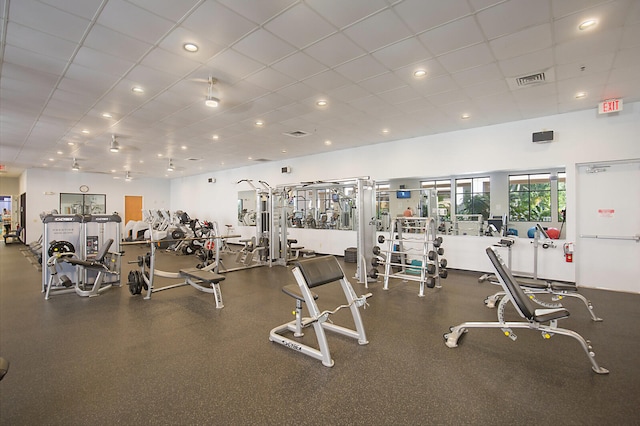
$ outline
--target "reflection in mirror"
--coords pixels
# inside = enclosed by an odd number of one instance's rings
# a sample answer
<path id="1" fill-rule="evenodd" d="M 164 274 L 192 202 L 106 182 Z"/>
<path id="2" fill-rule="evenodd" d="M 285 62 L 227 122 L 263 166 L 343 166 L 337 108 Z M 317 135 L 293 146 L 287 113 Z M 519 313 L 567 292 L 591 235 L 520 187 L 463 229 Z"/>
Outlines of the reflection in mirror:
<path id="1" fill-rule="evenodd" d="M 352 212 L 355 207 L 355 191 L 353 185 L 330 184 L 329 186 L 316 186 L 291 189 L 288 193 L 287 212 L 288 226 L 292 228 L 321 229 L 348 230 L 354 229 L 353 216 Z"/>
<path id="2" fill-rule="evenodd" d="M 256 212 L 257 204 L 256 191 L 252 190 L 245 191 L 238 191 L 238 224 L 241 226 L 256 226 Z"/>

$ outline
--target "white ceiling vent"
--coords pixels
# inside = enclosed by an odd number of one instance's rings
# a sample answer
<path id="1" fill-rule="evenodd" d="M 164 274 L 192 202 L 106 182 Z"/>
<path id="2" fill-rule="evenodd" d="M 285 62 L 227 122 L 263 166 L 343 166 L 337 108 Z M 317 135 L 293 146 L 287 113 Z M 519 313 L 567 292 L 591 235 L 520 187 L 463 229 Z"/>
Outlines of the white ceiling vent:
<path id="1" fill-rule="evenodd" d="M 295 130 L 297 131 L 285 132 L 284 135 L 285 135 L 296 138 L 300 138 L 305 137 L 309 135 L 309 133 L 299 130 Z"/>
<path id="2" fill-rule="evenodd" d="M 203 159 L 199 158 L 188 158 L 185 160 L 190 161 L 200 161 Z"/>
<path id="3" fill-rule="evenodd" d="M 540 72 L 508 79 L 508 82 L 511 89 L 518 89 L 530 87 L 547 83 L 555 81 L 555 74 L 553 68 L 551 68 Z"/>
<path id="4" fill-rule="evenodd" d="M 253 159 L 253 161 L 258 162 L 269 162 L 273 160 L 262 158 L 256 158 L 258 159 Z"/>

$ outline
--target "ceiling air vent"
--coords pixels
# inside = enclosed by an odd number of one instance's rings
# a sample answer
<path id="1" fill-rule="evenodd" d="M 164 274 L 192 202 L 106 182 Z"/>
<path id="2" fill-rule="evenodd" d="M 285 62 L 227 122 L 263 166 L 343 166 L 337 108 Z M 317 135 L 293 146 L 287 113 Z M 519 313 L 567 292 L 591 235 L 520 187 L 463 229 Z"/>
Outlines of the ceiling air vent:
<path id="1" fill-rule="evenodd" d="M 295 130 L 297 131 L 285 132 L 284 135 L 285 135 L 296 138 L 301 138 L 309 135 L 309 133 L 299 130 Z"/>
<path id="2" fill-rule="evenodd" d="M 258 159 L 254 159 L 253 161 L 258 162 L 269 162 L 273 160 L 262 158 L 256 158 Z"/>
<path id="3" fill-rule="evenodd" d="M 199 158 L 188 158 L 185 160 L 190 161 L 200 161 L 203 159 Z"/>
<path id="4" fill-rule="evenodd" d="M 526 86 L 534 84 L 544 83 L 546 81 L 544 72 L 540 72 L 542 73 L 538 73 L 526 76 L 516 78 L 516 82 L 517 86 Z"/>

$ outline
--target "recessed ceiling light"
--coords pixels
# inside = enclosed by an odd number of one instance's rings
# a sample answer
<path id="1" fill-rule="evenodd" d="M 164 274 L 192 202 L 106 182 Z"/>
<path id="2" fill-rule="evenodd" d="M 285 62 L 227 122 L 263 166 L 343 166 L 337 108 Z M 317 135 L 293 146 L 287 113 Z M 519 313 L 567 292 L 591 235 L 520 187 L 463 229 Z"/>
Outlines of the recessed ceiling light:
<path id="1" fill-rule="evenodd" d="M 184 49 L 189 52 L 197 52 L 199 48 L 198 47 L 196 44 L 192 43 L 185 43 L 183 46 Z"/>
<path id="2" fill-rule="evenodd" d="M 332 142 L 330 140 L 326 140 L 325 139 L 324 144 L 328 146 L 332 145 Z"/>
<path id="3" fill-rule="evenodd" d="M 59 155 L 62 155 L 64 153 L 61 151 L 57 151 L 58 156 Z"/>
<path id="4" fill-rule="evenodd" d="M 386 129 L 382 129 L 382 132 L 383 134 L 387 134 L 391 131 L 389 129 L 385 128 Z"/>
<path id="5" fill-rule="evenodd" d="M 249 157 L 246 159 L 251 160 L 252 160 L 252 157 Z"/>
<path id="6" fill-rule="evenodd" d="M 52 162 L 54 161 L 54 158 L 49 158 L 49 161 Z"/>
<path id="7" fill-rule="evenodd" d="M 212 136 L 213 141 L 214 140 L 218 140 L 219 139 L 219 135 L 216 134 Z"/>
<path id="8" fill-rule="evenodd" d="M 264 124 L 264 122 L 260 120 L 259 120 L 255 122 L 255 125 L 259 127 L 263 126 Z"/>
<path id="9" fill-rule="evenodd" d="M 133 88 L 132 86 L 132 91 L 135 93 L 144 93 L 144 89 L 142 87 L 138 86 L 134 86 Z"/>
<path id="10" fill-rule="evenodd" d="M 322 107 L 327 106 L 328 102 L 325 100 L 318 100 L 316 103 L 317 106 Z"/>
<path id="11" fill-rule="evenodd" d="M 158 158 L 159 156 L 159 158 L 163 156 L 163 154 L 162 153 L 158 153 L 157 156 Z"/>
<path id="12" fill-rule="evenodd" d="M 282 149 L 281 152 L 283 153 L 287 153 L 287 150 L 286 149 Z"/>
<path id="13" fill-rule="evenodd" d="M 188 147 L 184 145 L 182 146 L 181 147 L 182 150 L 186 150 L 187 148 Z"/>
<path id="14" fill-rule="evenodd" d="M 422 69 L 418 69 L 420 70 L 417 70 L 413 73 L 414 77 L 418 78 L 426 76 L 427 73 L 426 70 Z"/>
<path id="15" fill-rule="evenodd" d="M 595 19 L 588 19 L 579 24 L 578 29 L 581 30 L 585 30 L 593 27 L 597 24 L 597 20 Z"/>
<path id="16" fill-rule="evenodd" d="M 85 129 L 84 129 L 80 132 L 84 134 L 89 134 L 90 132 L 89 130 Z"/>
<path id="17" fill-rule="evenodd" d="M 103 113 L 100 115 L 104 118 L 111 118 L 113 117 L 112 114 L 111 114 L 107 112 Z"/>
<path id="18" fill-rule="evenodd" d="M 76 144 L 74 142 L 70 141 L 66 143 L 68 144 L 66 145 L 73 146 Z"/>
<path id="19" fill-rule="evenodd" d="M 585 92 L 578 92 L 577 94 L 576 92 L 575 98 L 577 99 L 581 99 L 586 97 L 587 95 L 587 93 Z"/>
<path id="20" fill-rule="evenodd" d="M 461 119 L 465 119 L 465 120 L 470 118 L 470 115 L 467 113 L 465 113 L 461 115 Z"/>

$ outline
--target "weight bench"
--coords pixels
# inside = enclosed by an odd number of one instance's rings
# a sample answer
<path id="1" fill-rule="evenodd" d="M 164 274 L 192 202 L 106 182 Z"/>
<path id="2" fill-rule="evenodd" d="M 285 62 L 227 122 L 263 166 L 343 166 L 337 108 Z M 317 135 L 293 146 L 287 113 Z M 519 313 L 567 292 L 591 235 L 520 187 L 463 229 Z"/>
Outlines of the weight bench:
<path id="1" fill-rule="evenodd" d="M 180 274 L 185 277 L 185 281 L 184 285 L 188 284 L 200 291 L 214 295 L 217 310 L 224 307 L 219 283 L 226 278 L 222 275 L 216 274 L 210 271 L 207 271 L 195 268 L 189 268 L 187 269 L 181 269 Z M 209 287 L 202 286 L 201 283 L 205 283 Z"/>
<path id="2" fill-rule="evenodd" d="M 459 338 L 471 328 L 500 328 L 507 337 L 516 340 L 517 336 L 513 333 L 512 328 L 522 328 L 540 330 L 544 339 L 550 339 L 555 333 L 568 336 L 577 340 L 580 344 L 591 362 L 593 371 L 599 374 L 608 374 L 608 370 L 599 366 L 596 361 L 591 345 L 581 335 L 574 331 L 557 327 L 557 320 L 569 317 L 569 311 L 563 308 L 545 309 L 536 309 L 529 297 L 518 283 L 493 247 L 487 247 L 486 252 L 492 263 L 505 294 L 498 307 L 498 322 L 466 322 L 450 328 L 451 332 L 444 335 L 445 343 L 449 348 L 457 347 Z M 518 322 L 507 322 L 504 318 L 504 311 L 506 304 L 511 300 L 518 314 L 526 321 Z M 547 326 L 541 323 L 550 323 Z"/>
<path id="3" fill-rule="evenodd" d="M 521 277 L 516 277 L 516 282 L 520 285 L 531 300 L 541 306 L 554 309 L 563 307 L 560 303 L 554 303 L 566 297 L 571 297 L 576 298 L 582 301 L 586 307 L 593 321 L 599 322 L 603 320 L 593 312 L 593 306 L 590 300 L 578 293 L 577 287 L 573 284 L 562 283 L 545 280 Z M 484 302 L 488 308 L 494 308 L 500 300 L 505 295 L 505 291 L 499 291 L 492 295 L 487 297 Z M 550 294 L 552 297 L 552 302 L 544 301 L 535 296 L 538 294 Z M 488 277 L 489 282 L 496 284 L 500 284 L 496 277 Z"/>
<path id="4" fill-rule="evenodd" d="M 332 331 L 357 340 L 360 345 L 364 345 L 368 343 L 360 314 L 359 308 L 367 305 L 366 299 L 372 295 L 370 293 L 357 297 L 350 283 L 345 277 L 344 273 L 337 260 L 334 256 L 323 256 L 296 262 L 292 272 L 298 284 L 284 286 L 282 291 L 296 300 L 295 320 L 286 323 L 274 328 L 270 332 L 269 340 L 322 361 L 323 366 L 331 367 L 335 364 L 331 357 L 325 331 Z M 310 290 L 312 288 L 331 283 L 339 280 L 347 302 L 333 310 L 320 311 L 315 301 L 319 297 Z M 329 316 L 346 307 L 350 309 L 355 326 L 355 330 L 327 322 Z M 302 328 L 313 326 L 319 349 L 304 344 L 283 335 L 286 332 L 293 332 L 294 338 L 303 336 Z M 302 318 L 302 302 L 306 303 L 310 317 Z"/>

